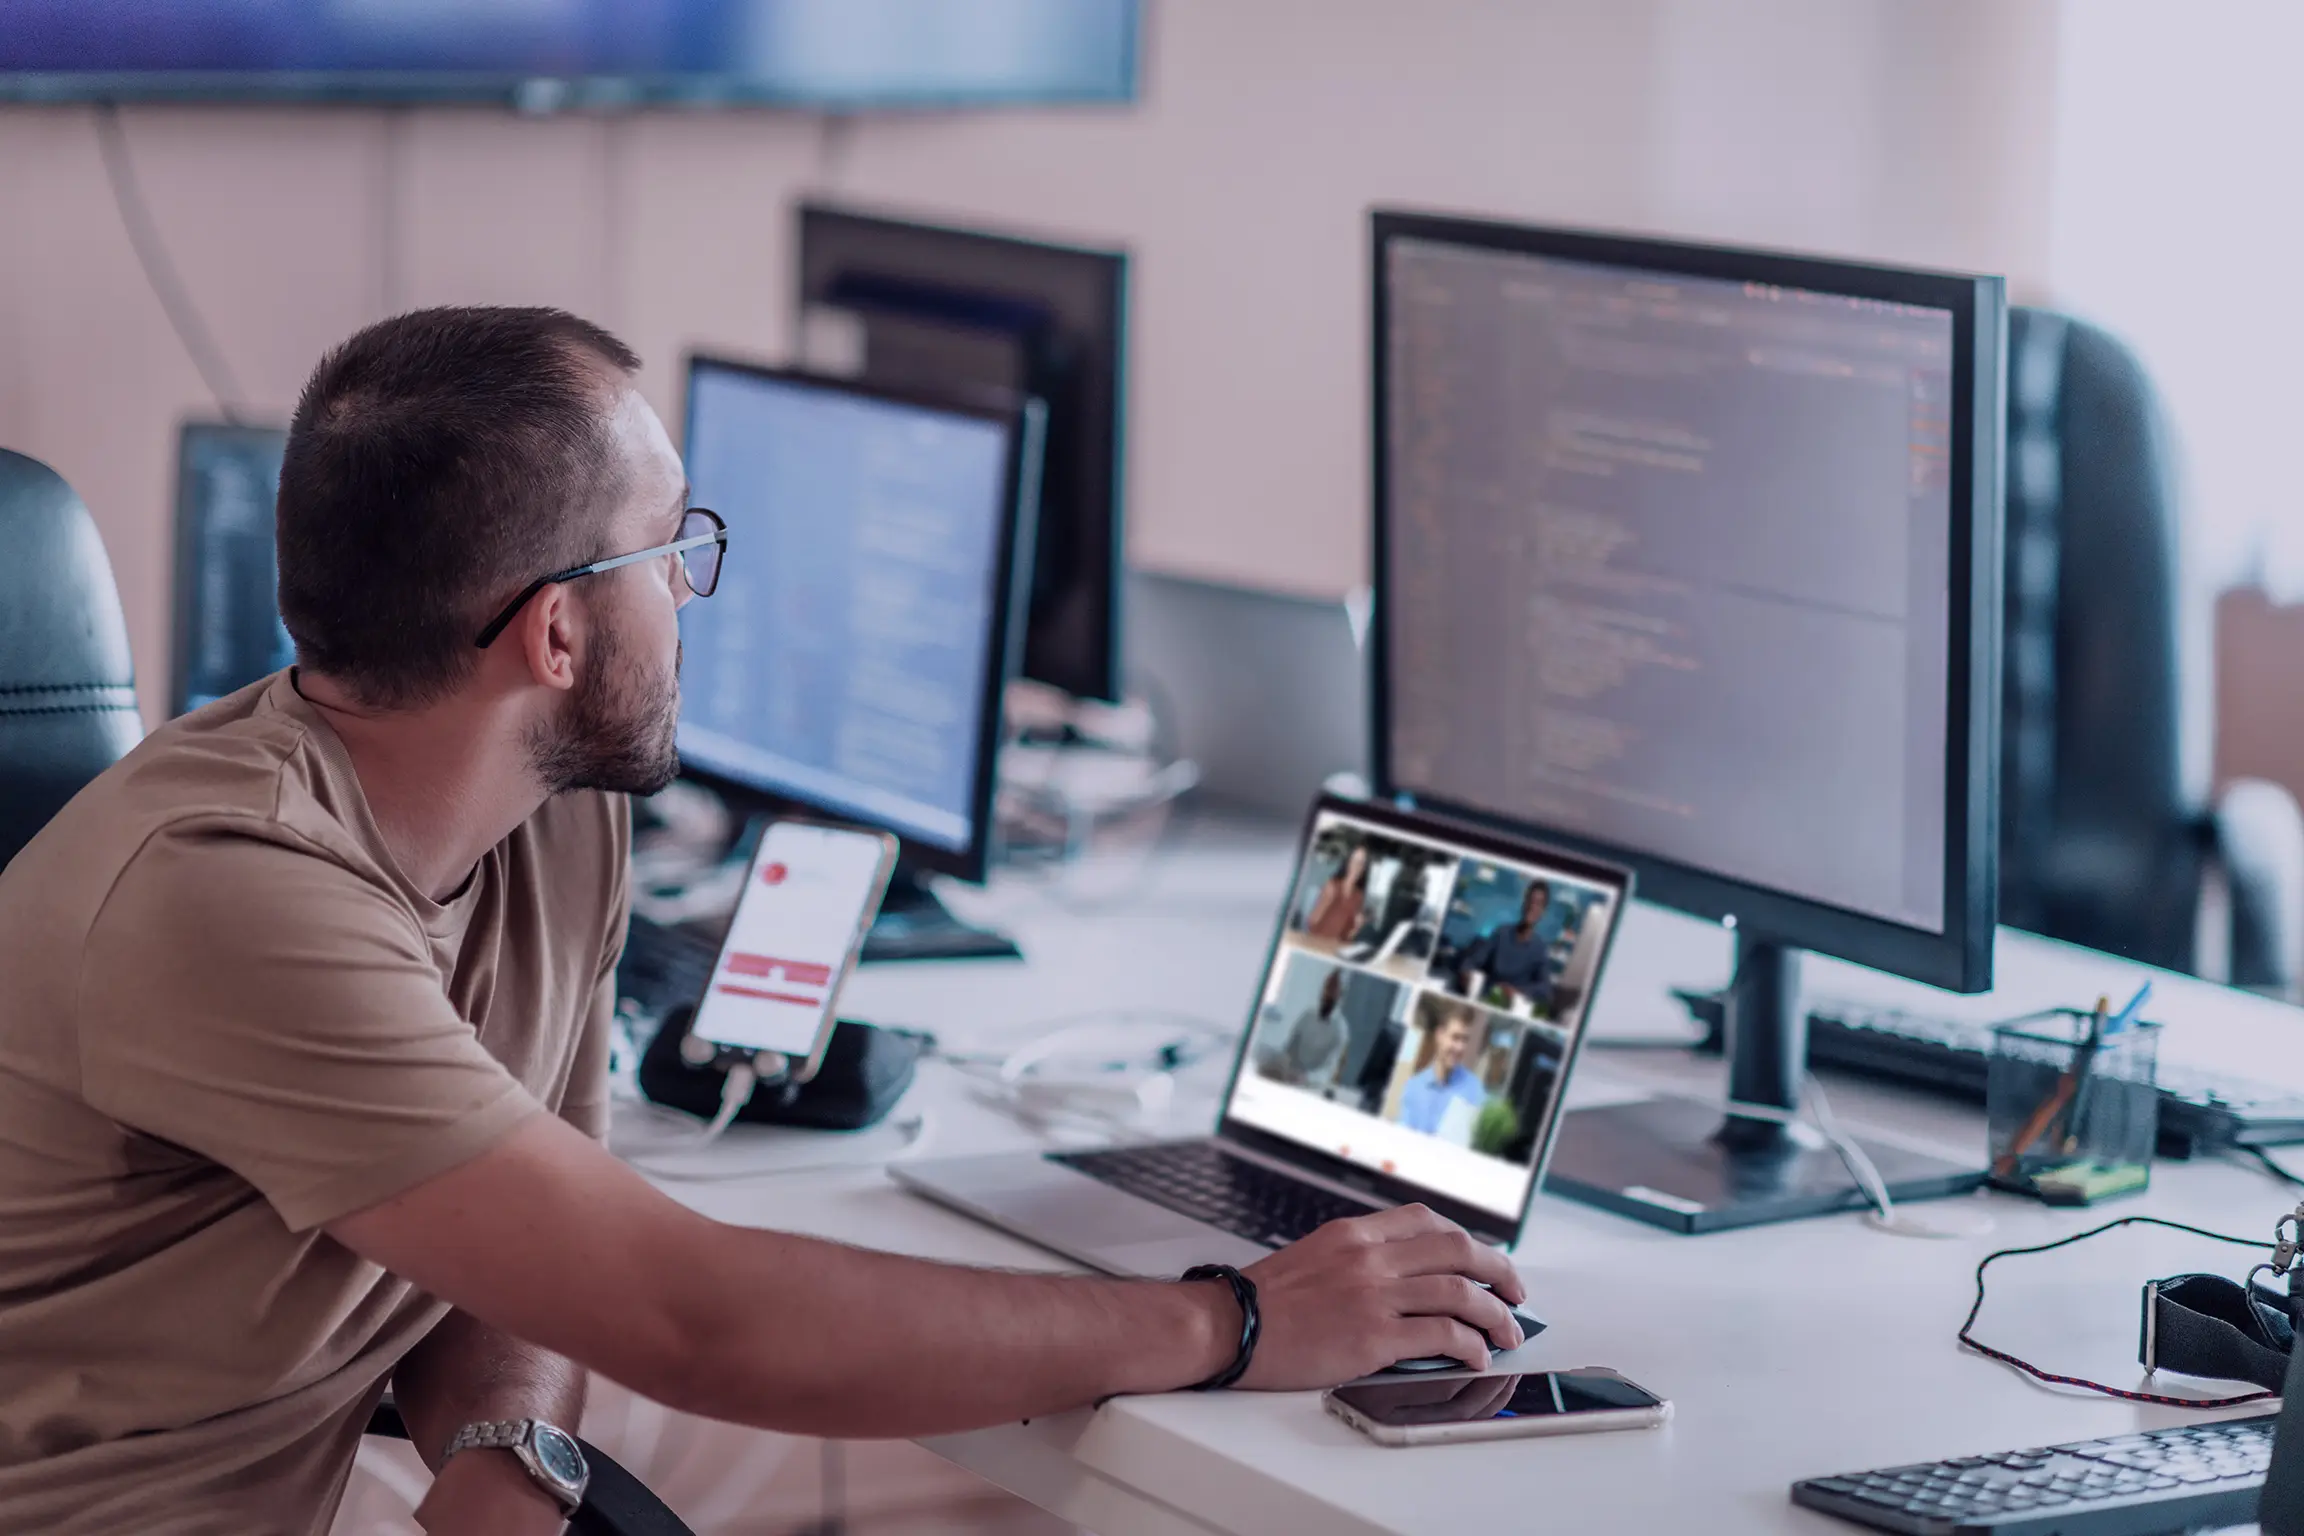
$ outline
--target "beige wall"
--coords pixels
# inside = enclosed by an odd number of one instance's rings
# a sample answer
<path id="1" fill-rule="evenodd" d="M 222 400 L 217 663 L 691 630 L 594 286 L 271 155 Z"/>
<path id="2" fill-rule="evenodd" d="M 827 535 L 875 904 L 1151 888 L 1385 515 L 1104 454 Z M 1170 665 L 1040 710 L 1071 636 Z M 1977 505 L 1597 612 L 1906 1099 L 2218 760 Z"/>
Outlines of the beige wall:
<path id="1" fill-rule="evenodd" d="M 1365 207 L 1379 201 L 1757 241 L 2007 272 L 2029 287 L 2043 272 L 2055 0 L 1165 0 L 1150 7 L 1145 98 L 1136 108 L 864 119 L 831 128 L 805 116 L 760 113 L 530 121 L 490 112 L 131 110 L 127 133 L 158 224 L 255 410 L 280 417 L 321 348 L 388 309 L 444 301 L 546 301 L 575 307 L 626 333 L 650 360 L 646 387 L 669 415 L 680 351 L 695 343 L 780 355 L 789 305 L 788 201 L 814 183 L 865 202 L 1127 245 L 1136 253 L 1130 441 L 1131 555 L 1140 565 L 1325 594 L 1365 579 Z M 76 109 L 0 110 L 0 443 L 49 459 L 84 492 L 113 550 L 152 713 L 165 671 L 171 436 L 175 421 L 209 406 L 140 274 L 110 200 L 88 113 Z"/>

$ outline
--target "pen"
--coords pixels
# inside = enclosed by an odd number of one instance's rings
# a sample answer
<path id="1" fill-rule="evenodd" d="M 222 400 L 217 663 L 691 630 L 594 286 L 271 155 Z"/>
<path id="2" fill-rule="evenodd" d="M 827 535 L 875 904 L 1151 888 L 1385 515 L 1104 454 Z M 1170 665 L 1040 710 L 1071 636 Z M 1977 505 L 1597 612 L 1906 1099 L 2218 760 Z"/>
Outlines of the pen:
<path id="1" fill-rule="evenodd" d="M 2076 1149 L 2085 1095 L 2093 1060 L 2107 1032 L 2109 997 L 2100 994 L 2090 1021 L 2086 1037 L 2076 1048 L 2070 1073 L 2071 1091 L 2068 1097 L 2063 1136 L 2060 1143 L 2062 1154 L 2069 1157 Z"/>
<path id="2" fill-rule="evenodd" d="M 2100 1000 L 2088 1043 L 2082 1048 L 2075 1062 L 2079 1074 L 2067 1123 L 2063 1149 L 2067 1157 L 2077 1150 L 2090 1101 L 2090 1074 L 2094 1057 L 2104 1040 L 2117 1036 L 2133 1024 L 2152 991 L 2152 984 L 2148 978 L 2121 1010 L 2107 1022 L 2104 1017 L 2104 1000 Z"/>

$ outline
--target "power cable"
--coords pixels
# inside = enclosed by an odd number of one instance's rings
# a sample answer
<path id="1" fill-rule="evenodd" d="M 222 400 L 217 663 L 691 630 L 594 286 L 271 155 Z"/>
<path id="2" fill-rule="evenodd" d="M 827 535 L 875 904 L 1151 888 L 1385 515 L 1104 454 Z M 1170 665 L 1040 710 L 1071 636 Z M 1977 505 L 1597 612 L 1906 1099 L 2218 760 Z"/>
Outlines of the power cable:
<path id="1" fill-rule="evenodd" d="M 95 108 L 95 131 L 116 208 L 146 280 L 226 422 L 241 426 L 248 418 L 240 403 L 245 398 L 212 335 L 203 322 L 159 234 L 136 177 L 117 103 L 101 102 Z"/>

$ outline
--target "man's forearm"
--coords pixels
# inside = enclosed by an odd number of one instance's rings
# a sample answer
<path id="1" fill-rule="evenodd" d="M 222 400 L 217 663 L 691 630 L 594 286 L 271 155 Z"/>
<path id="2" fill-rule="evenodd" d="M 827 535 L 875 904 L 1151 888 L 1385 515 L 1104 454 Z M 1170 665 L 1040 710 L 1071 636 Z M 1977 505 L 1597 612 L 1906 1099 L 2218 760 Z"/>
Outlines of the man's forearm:
<path id="1" fill-rule="evenodd" d="M 836 1437 L 891 1438 L 960 1430 L 1067 1409 L 1116 1393 L 1173 1390 L 1213 1375 L 1231 1360 L 1237 1346 L 1240 1315 L 1226 1287 L 972 1270 L 779 1233 L 715 1227 L 669 1300 L 703 1339 L 684 1352 L 704 1363 L 671 1386 L 687 1410 L 762 1427 Z"/>
<path id="2" fill-rule="evenodd" d="M 416 1513 L 419 1525 L 431 1536 L 524 1536 L 561 1530 L 560 1507 L 506 1451 L 474 1449 L 446 1459 L 445 1448 L 466 1424 L 491 1420 L 541 1419 L 573 1433 L 582 1412 L 586 1377 L 582 1368 L 562 1357 L 512 1337 L 454 1310 L 401 1363 L 393 1378 L 395 1401 L 417 1450 L 436 1477 Z"/>
<path id="3" fill-rule="evenodd" d="M 509 1336 L 461 1312 L 451 1311 L 400 1364 L 393 1377 L 394 1398 L 414 1445 L 428 1466 L 438 1472 L 446 1445 L 466 1424 L 484 1420 L 537 1418 L 574 1432 L 584 1404 L 585 1371 L 566 1358 Z"/>

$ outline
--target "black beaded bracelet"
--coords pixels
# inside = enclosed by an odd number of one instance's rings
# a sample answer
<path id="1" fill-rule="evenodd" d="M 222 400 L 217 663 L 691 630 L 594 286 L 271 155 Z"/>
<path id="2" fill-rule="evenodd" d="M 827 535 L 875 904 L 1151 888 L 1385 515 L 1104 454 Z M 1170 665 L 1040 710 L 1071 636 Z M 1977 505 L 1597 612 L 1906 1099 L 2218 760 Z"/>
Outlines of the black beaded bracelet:
<path id="1" fill-rule="evenodd" d="M 1249 1369 L 1260 1336 L 1261 1320 L 1256 1287 L 1239 1269 L 1229 1265 L 1212 1264 L 1192 1267 L 1179 1278 L 1184 1282 L 1222 1279 L 1228 1283 L 1242 1312 L 1242 1327 L 1236 1356 L 1226 1368 L 1191 1387 L 1196 1391 L 1220 1390 L 1235 1385 Z"/>

